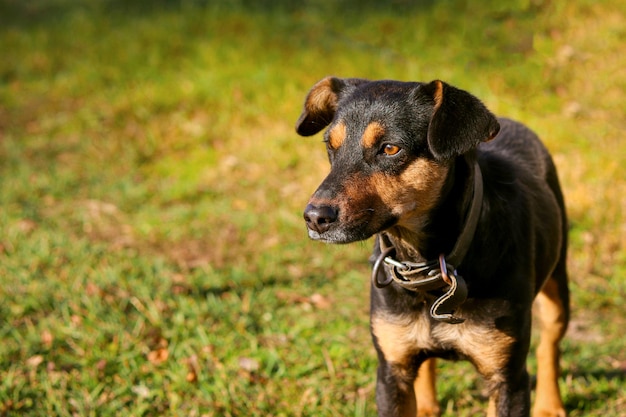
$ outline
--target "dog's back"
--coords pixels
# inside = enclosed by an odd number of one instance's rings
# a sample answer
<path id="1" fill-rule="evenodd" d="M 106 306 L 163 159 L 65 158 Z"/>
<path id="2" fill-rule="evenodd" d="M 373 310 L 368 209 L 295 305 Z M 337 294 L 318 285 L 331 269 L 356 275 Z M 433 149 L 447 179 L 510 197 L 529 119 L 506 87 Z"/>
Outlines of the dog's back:
<path id="1" fill-rule="evenodd" d="M 518 202 L 524 204 L 517 199 L 521 196 L 528 201 L 530 221 L 537 222 L 536 231 L 548 247 L 538 252 L 546 253 L 546 260 L 542 262 L 540 253 L 535 263 L 537 268 L 535 294 L 541 289 L 545 277 L 549 276 L 552 270 L 556 276 L 565 276 L 568 226 L 564 200 L 554 163 L 549 152 L 536 134 L 523 124 L 506 118 L 498 118 L 501 130 L 493 141 L 481 143 L 478 149 L 478 160 L 485 179 L 487 195 L 485 201 L 487 208 L 497 206 L 499 201 L 507 204 L 500 207 L 501 211 Z M 560 248 L 558 256 L 549 256 L 550 248 Z M 520 227 L 528 227 L 528 224 L 513 225 L 513 231 Z M 556 212 L 553 207 L 553 202 L 559 208 Z M 512 189 L 518 196 L 511 196 Z M 514 214 L 510 212 L 506 215 Z"/>

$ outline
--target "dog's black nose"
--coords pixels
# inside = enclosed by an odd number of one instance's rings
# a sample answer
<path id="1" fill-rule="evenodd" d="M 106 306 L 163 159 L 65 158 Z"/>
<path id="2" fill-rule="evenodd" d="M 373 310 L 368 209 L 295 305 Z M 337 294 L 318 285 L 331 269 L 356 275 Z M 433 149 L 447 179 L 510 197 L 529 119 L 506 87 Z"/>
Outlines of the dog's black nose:
<path id="1" fill-rule="evenodd" d="M 328 230 L 338 217 L 338 210 L 330 206 L 315 206 L 309 203 L 304 210 L 304 218 L 308 228 L 321 234 Z"/>

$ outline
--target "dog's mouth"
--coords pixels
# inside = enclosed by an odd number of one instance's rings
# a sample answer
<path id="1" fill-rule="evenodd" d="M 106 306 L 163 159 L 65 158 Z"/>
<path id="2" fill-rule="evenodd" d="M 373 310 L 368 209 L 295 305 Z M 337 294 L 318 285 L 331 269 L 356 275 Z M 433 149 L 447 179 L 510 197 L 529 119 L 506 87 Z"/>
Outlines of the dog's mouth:
<path id="1" fill-rule="evenodd" d="M 318 205 L 310 204 L 305 208 L 304 217 L 307 226 L 309 238 L 326 243 L 339 244 L 345 244 L 365 240 L 393 225 L 397 221 L 394 219 L 389 219 L 384 222 L 372 207 L 349 215 L 340 212 L 338 208 L 326 205 Z"/>
<path id="2" fill-rule="evenodd" d="M 341 236 L 331 233 L 320 233 L 316 231 L 307 228 L 309 238 L 313 240 L 319 241 L 325 243 L 338 244 L 347 243 L 351 243 L 351 241 L 347 240 L 345 236 L 341 235 Z"/>
<path id="3" fill-rule="evenodd" d="M 328 231 L 323 233 L 308 228 L 308 235 L 310 239 L 319 241 L 324 243 L 335 244 L 346 244 L 355 242 L 367 239 L 374 234 L 369 235 L 350 233 L 344 230 L 337 229 Z"/>

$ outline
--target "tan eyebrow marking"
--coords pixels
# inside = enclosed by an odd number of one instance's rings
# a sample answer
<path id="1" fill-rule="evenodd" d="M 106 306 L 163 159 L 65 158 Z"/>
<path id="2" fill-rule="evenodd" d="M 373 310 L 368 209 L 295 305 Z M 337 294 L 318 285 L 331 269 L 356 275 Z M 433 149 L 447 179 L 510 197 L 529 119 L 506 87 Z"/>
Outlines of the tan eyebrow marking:
<path id="1" fill-rule="evenodd" d="M 363 134 L 362 138 L 362 142 L 363 146 L 367 148 L 371 148 L 375 146 L 380 138 L 384 135 L 385 131 L 384 127 L 378 122 L 371 122 L 366 128 Z"/>
<path id="2" fill-rule="evenodd" d="M 342 145 L 345 140 L 346 136 L 346 127 L 343 121 L 335 125 L 329 132 L 329 146 L 333 149 L 338 149 Z"/>

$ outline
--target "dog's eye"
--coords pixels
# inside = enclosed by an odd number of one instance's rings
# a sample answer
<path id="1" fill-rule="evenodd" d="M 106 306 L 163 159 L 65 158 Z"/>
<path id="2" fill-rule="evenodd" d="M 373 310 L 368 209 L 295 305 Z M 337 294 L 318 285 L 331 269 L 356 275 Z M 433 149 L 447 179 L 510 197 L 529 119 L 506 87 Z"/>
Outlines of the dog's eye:
<path id="1" fill-rule="evenodd" d="M 382 152 L 387 155 L 390 156 L 396 155 L 401 149 L 399 146 L 391 144 L 384 144 L 382 148 Z"/>

